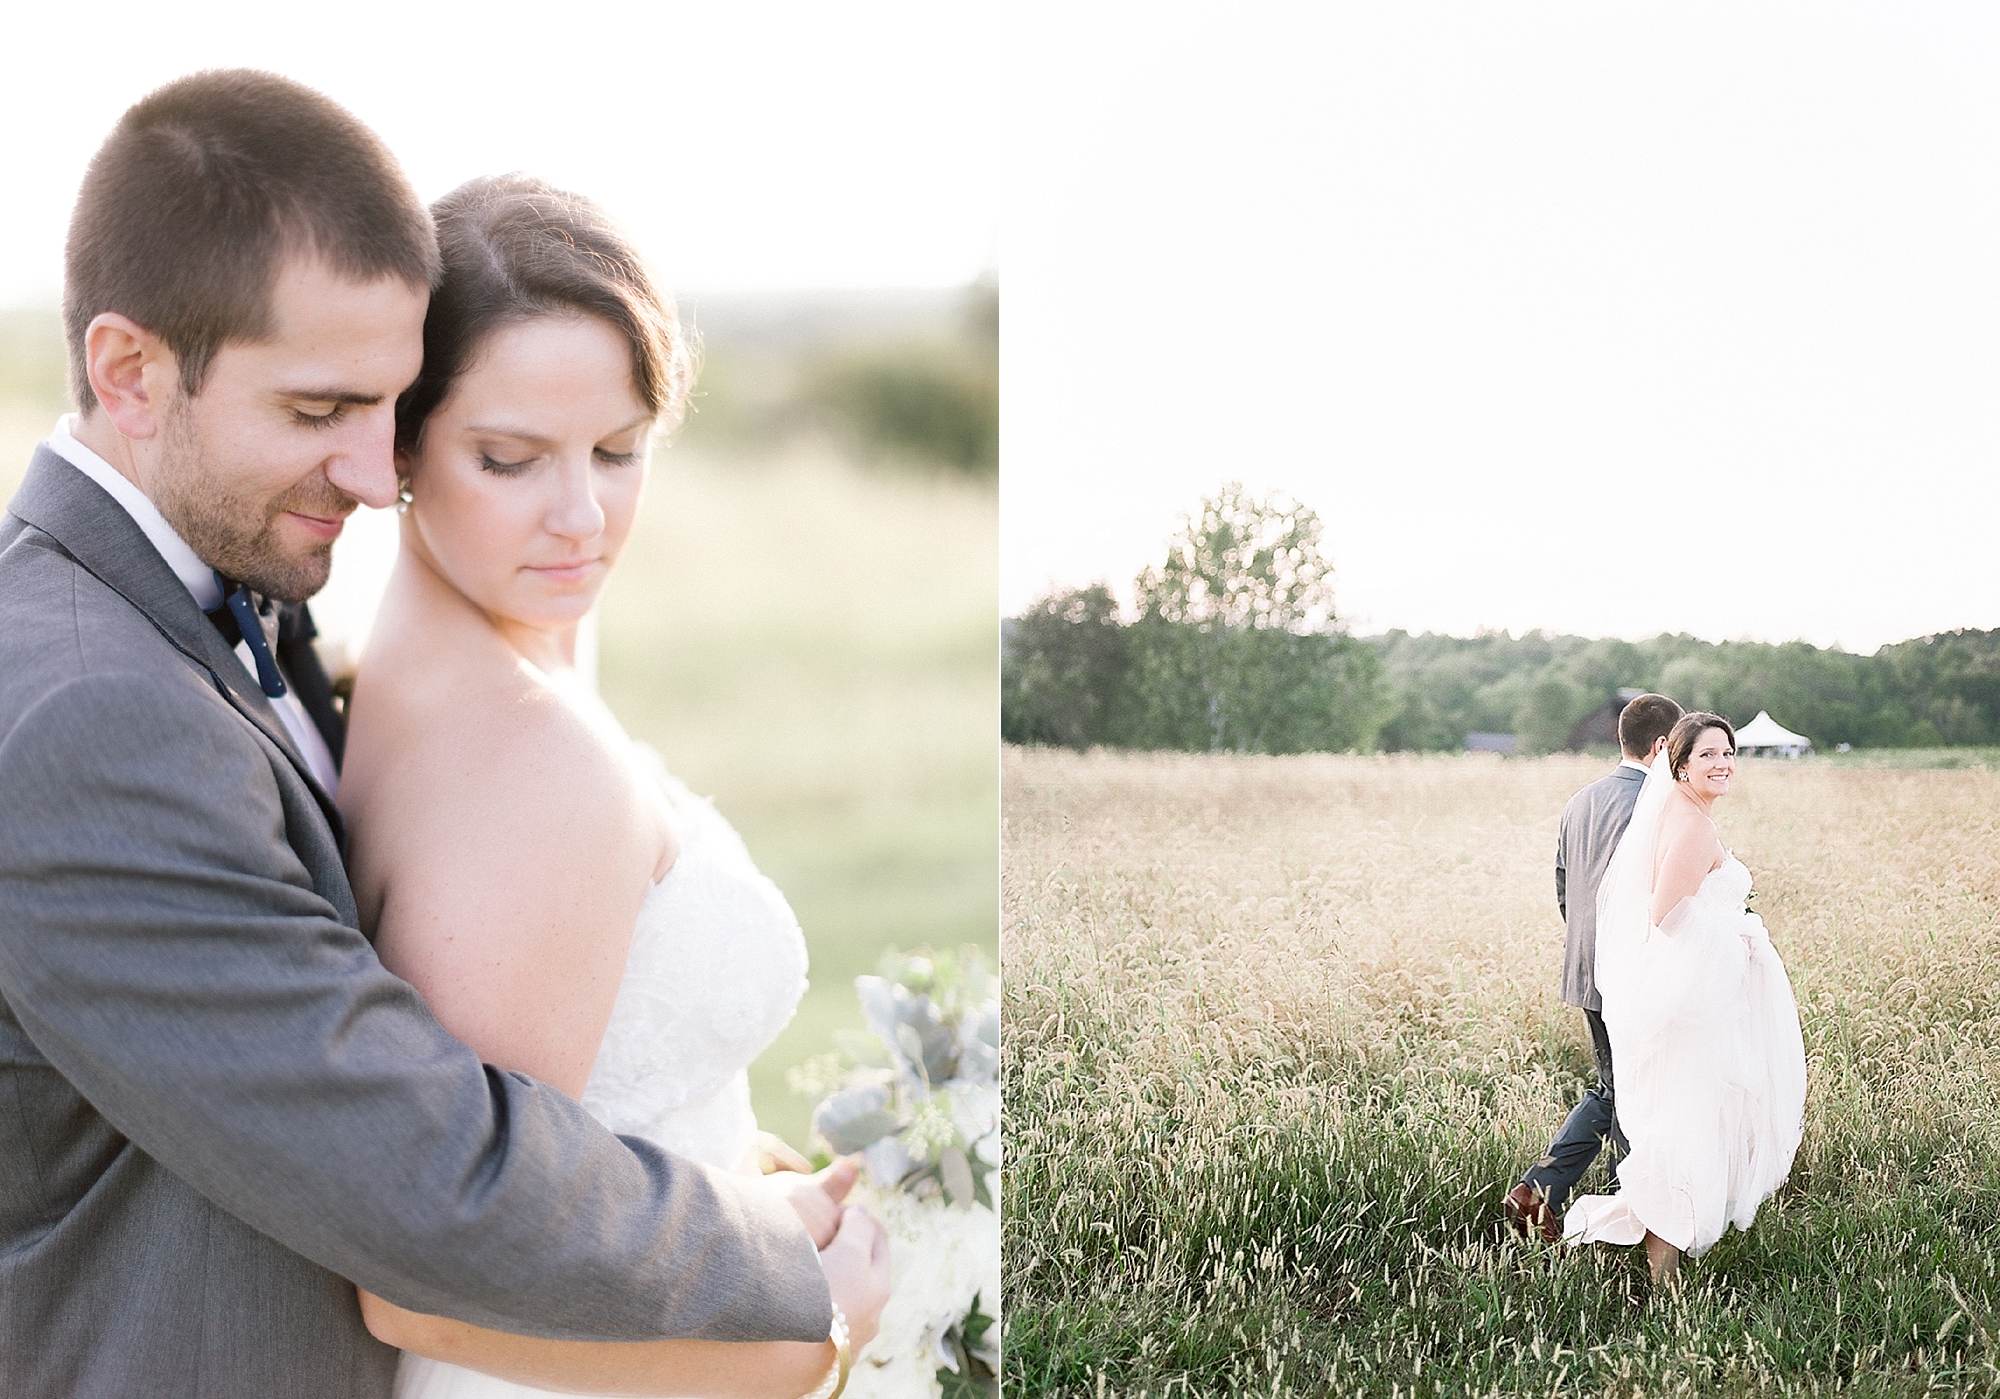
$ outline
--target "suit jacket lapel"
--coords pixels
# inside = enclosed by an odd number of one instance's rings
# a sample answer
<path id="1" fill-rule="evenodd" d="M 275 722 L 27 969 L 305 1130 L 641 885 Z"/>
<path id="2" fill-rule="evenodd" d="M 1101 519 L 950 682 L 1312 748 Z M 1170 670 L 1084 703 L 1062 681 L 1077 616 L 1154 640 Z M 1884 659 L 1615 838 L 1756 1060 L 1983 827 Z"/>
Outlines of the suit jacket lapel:
<path id="1" fill-rule="evenodd" d="M 10 513 L 53 538 L 78 564 L 138 610 L 174 646 L 205 671 L 232 705 L 282 751 L 314 792 L 338 840 L 344 845 L 344 827 L 331 795 L 323 789 L 259 687 L 185 587 L 125 510 L 93 481 L 44 445 L 38 447 L 25 479 L 7 508 Z"/>

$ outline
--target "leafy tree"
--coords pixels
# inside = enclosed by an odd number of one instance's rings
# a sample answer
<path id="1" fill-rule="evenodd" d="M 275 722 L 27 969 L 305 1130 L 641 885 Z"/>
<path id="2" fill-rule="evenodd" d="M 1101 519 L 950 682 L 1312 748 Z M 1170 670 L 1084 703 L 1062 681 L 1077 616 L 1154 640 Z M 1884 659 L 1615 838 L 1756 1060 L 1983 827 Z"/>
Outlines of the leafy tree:
<path id="1" fill-rule="evenodd" d="M 1041 599 L 1010 624 L 1003 646 L 1002 736 L 1015 743 L 1046 743 L 1081 749 L 1100 743 L 1118 743 L 1124 736 L 1120 715 L 1126 701 L 1130 659 L 1116 600 L 1104 585 L 1051 594 Z"/>
<path id="2" fill-rule="evenodd" d="M 1565 748 L 1571 727 L 1597 706 L 1597 697 L 1557 674 L 1545 669 L 1541 678 L 1530 685 L 1515 715 L 1514 730 L 1523 749 L 1530 753 L 1548 753 Z"/>
<path id="3" fill-rule="evenodd" d="M 2000 744 L 2000 631 L 1955 631 L 1898 643 L 1865 657 L 1793 643 L 1707 642 L 1685 635 L 1662 635 L 1642 642 L 1497 632 L 1464 638 L 1394 632 L 1361 641 L 1342 634 L 1333 615 L 1330 565 L 1319 549 L 1320 524 L 1313 512 L 1281 495 L 1258 500 L 1232 484 L 1183 522 L 1163 563 L 1137 579 L 1140 618 L 1122 626 L 1109 591 L 1101 587 L 1046 597 L 1010 626 L 1003 654 L 1003 733 L 1013 741 L 1276 753 L 1344 749 L 1457 749 L 1470 731 L 1514 731 L 1528 752 L 1561 748 L 1575 722 L 1628 686 L 1650 689 L 1745 723 L 1762 708 L 1827 750 L 1841 743 L 1875 747 Z"/>
<path id="4" fill-rule="evenodd" d="M 975 476 L 993 476 L 998 470 L 999 416 L 998 349 L 999 299 L 997 282 L 983 281 L 970 288 L 953 335 L 856 348 L 818 361 L 805 374 L 805 400 L 857 447 L 869 454 L 939 463 Z"/>
<path id="5" fill-rule="evenodd" d="M 1795 642 L 1777 645 L 1743 642 L 1709 643 L 1684 635 L 1664 635 L 1639 643 L 1537 634 L 1459 638 L 1391 632 L 1368 642 L 1382 658 L 1393 716 L 1381 733 L 1387 748 L 1456 748 L 1468 731 L 1514 728 L 1528 749 L 1559 743 L 1557 691 L 1568 685 L 1585 711 L 1611 699 L 1618 687 L 1637 686 L 1669 695 L 1690 708 L 1711 709 L 1744 723 L 1763 708 L 1827 750 L 1844 741 L 1861 747 L 2000 743 L 2000 632 L 1959 631 L 1900 643 L 1864 657 Z"/>
<path id="6" fill-rule="evenodd" d="M 1133 660 L 1142 706 L 1137 735 L 1149 746 L 1244 752 L 1287 752 L 1370 746 L 1385 714 L 1377 685 L 1379 667 L 1365 650 L 1336 630 L 1332 601 L 1332 567 L 1320 550 L 1321 526 L 1315 511 L 1279 492 L 1260 500 L 1232 482 L 1181 523 L 1161 566 L 1144 569 L 1134 584 L 1140 619 L 1131 630 Z"/>
<path id="7" fill-rule="evenodd" d="M 998 379 L 987 364 L 945 346 L 914 344 L 853 352 L 819 366 L 808 382 L 807 399 L 839 424 L 857 445 L 892 455 L 939 462 L 970 474 L 991 476 L 998 463 Z"/>

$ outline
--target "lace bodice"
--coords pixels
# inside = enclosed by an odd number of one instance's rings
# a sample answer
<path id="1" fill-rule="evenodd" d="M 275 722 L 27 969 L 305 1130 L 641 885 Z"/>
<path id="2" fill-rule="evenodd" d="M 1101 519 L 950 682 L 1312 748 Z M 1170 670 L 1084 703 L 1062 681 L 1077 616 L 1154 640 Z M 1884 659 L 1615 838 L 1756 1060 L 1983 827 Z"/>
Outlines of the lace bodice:
<path id="1" fill-rule="evenodd" d="M 806 987 L 807 952 L 796 918 L 777 887 L 757 870 L 739 836 L 712 805 L 670 775 L 652 749 L 638 745 L 634 756 L 649 786 L 658 790 L 678 838 L 676 863 L 643 897 L 612 1015 L 582 1098 L 584 1108 L 614 1132 L 643 1137 L 683 1157 L 728 1170 L 743 1165 L 756 1135 L 745 1070 L 789 1022 Z M 549 1393 L 408 1353 L 400 1361 L 394 1399 L 537 1399 Z"/>
<path id="2" fill-rule="evenodd" d="M 1753 883 L 1750 871 L 1732 853 L 1725 856 L 1724 862 L 1706 875 L 1695 896 L 1702 902 L 1742 910 Z"/>
<path id="3" fill-rule="evenodd" d="M 744 1069 L 787 1025 L 806 987 L 807 953 L 798 923 L 781 892 L 757 870 L 737 833 L 713 806 L 668 774 L 650 749 L 640 749 L 640 761 L 663 794 L 680 842 L 676 864 L 644 896 L 614 1009 L 582 1099 L 584 1107 L 615 1132 L 640 1135 L 682 1155 L 723 1167 L 737 1166 L 755 1133 Z"/>

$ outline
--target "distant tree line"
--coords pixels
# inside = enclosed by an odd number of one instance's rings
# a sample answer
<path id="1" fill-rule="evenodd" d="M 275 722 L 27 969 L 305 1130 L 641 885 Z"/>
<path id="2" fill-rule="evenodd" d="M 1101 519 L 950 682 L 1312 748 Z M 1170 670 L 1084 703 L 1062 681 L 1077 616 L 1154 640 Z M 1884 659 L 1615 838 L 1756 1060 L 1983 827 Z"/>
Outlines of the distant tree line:
<path id="1" fill-rule="evenodd" d="M 1530 633 L 1517 639 L 1500 633 L 1468 639 L 1392 632 L 1367 642 L 1379 655 L 1393 706 L 1377 734 L 1382 749 L 1443 749 L 1461 746 L 1467 731 L 1513 731 L 1526 752 L 1559 749 L 1572 726 L 1613 697 L 1618 687 L 1637 687 L 1668 695 L 1688 708 L 1713 710 L 1741 724 L 1764 710 L 1826 751 L 1844 742 L 1858 747 L 1925 747 L 2000 744 L 2000 631 L 1965 630 L 1905 641 L 1862 656 L 1802 643 L 1705 642 L 1685 635 L 1664 635 L 1638 643 Z"/>
<path id="2" fill-rule="evenodd" d="M 1134 582 L 1136 620 L 1123 622 L 1114 596 L 1102 585 L 1049 595 L 1003 629 L 1003 735 L 1011 741 L 1083 748 L 1098 744 L 1142 748 L 1275 753 L 1373 748 L 1383 712 L 1379 658 L 1339 629 L 1332 612 L 1331 571 L 1319 548 L 1321 524 L 1312 510 L 1280 494 L 1258 499 L 1233 483 L 1189 517 L 1170 542 L 1164 565 L 1145 569 Z"/>
<path id="3" fill-rule="evenodd" d="M 802 394 L 804 403 L 863 456 L 936 463 L 971 475 L 994 476 L 998 469 L 999 441 L 998 347 L 999 303 L 997 283 L 982 282 L 969 289 L 956 333 L 855 348 L 820 357 L 804 367 Z"/>
<path id="4" fill-rule="evenodd" d="M 998 282 L 986 278 L 928 309 L 918 304 L 895 315 L 896 293 L 804 294 L 749 298 L 718 334 L 702 332 L 698 314 L 691 317 L 703 342 L 702 364 L 683 435 L 689 443 L 762 453 L 800 436 L 824 437 L 865 462 L 994 478 L 998 468 Z M 51 418 L 67 409 L 67 361 L 59 315 L 53 305 L 0 309 L 0 405 L 20 405 Z M 887 321 L 873 324 L 864 313 L 873 306 Z"/>
<path id="5" fill-rule="evenodd" d="M 997 281 L 981 280 L 940 307 L 898 306 L 904 296 L 865 293 L 769 299 L 770 304 L 712 304 L 691 414 L 683 432 L 688 443 L 763 454 L 799 438 L 826 438 L 860 461 L 993 479 L 998 471 L 998 369 L 999 293 Z"/>
<path id="6" fill-rule="evenodd" d="M 1499 633 L 1463 638 L 1393 631 L 1374 638 L 1353 638 L 1334 624 L 1328 563 L 1318 551 L 1319 522 L 1310 510 L 1279 497 L 1259 502 L 1233 485 L 1187 520 L 1162 566 L 1135 580 L 1136 617 L 1126 621 L 1109 589 L 1101 585 L 1046 595 L 1003 627 L 1002 730 L 1013 743 L 1241 752 L 1455 750 L 1470 732 L 1514 733 L 1520 752 L 1562 749 L 1573 728 L 1627 686 L 1651 690 L 1743 723 L 1762 709 L 1821 748 L 2000 745 L 2000 631 L 1957 631 L 1886 646 L 1868 657 L 1796 643 L 1709 642 L 1668 634 L 1642 642 Z"/>
<path id="7" fill-rule="evenodd" d="M 1638 643 L 1536 634 L 1463 638 L 1393 631 L 1381 637 L 1317 636 L 1265 639 L 1269 657 L 1238 668 L 1245 694 L 1232 700 L 1190 683 L 1188 656 L 1202 646 L 1255 645 L 1249 638 L 1207 635 L 1155 616 L 1121 623 L 1113 595 L 1101 585 L 1045 597 L 1006 627 L 1002 670 L 1002 735 L 1015 743 L 1253 752 L 1455 750 L 1470 732 L 1513 732 L 1522 752 L 1558 751 L 1574 726 L 1625 687 L 1642 687 L 1744 723 L 1762 709 L 1821 748 L 2000 745 L 2000 631 L 1958 631 L 1899 643 L 1862 657 L 1806 644 L 1717 643 L 1669 634 Z M 1206 716 L 1255 712 L 1256 722 L 1206 724 Z"/>

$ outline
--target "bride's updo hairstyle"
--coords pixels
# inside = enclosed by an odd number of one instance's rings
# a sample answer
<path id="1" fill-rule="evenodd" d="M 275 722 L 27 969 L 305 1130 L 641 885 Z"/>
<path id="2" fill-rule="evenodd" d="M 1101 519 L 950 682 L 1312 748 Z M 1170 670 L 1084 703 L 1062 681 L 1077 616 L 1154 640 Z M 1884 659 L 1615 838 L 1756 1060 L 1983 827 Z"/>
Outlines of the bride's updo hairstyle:
<path id="1" fill-rule="evenodd" d="M 1735 749 L 1735 731 L 1730 722 L 1718 714 L 1704 711 L 1693 711 L 1685 714 L 1673 727 L 1668 737 L 1667 754 L 1671 774 L 1677 781 L 1684 778 L 1686 767 L 1701 733 L 1710 728 L 1720 728 L 1727 736 L 1731 749 Z"/>
<path id="2" fill-rule="evenodd" d="M 694 374 L 694 354 L 671 301 L 658 291 L 636 249 L 600 208 L 582 196 L 552 188 L 540 180 L 519 173 L 473 179 L 432 205 L 442 263 L 441 278 L 432 294 L 424 326 L 424 357 L 421 372 L 397 404 L 397 448 L 416 451 L 426 422 L 472 362 L 486 337 L 502 327 L 544 317 L 593 316 L 621 332 L 631 347 L 634 389 L 661 427 L 679 424 Z"/>

